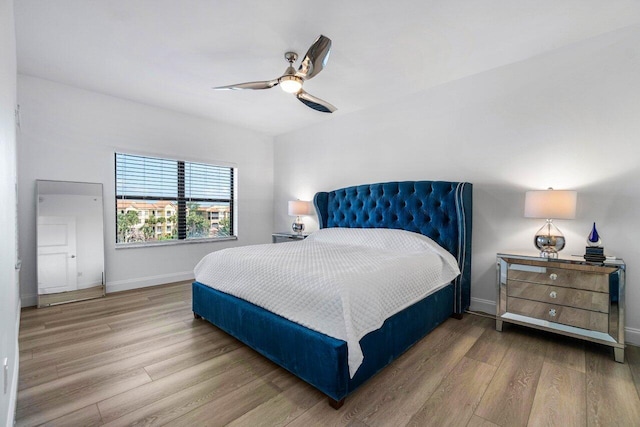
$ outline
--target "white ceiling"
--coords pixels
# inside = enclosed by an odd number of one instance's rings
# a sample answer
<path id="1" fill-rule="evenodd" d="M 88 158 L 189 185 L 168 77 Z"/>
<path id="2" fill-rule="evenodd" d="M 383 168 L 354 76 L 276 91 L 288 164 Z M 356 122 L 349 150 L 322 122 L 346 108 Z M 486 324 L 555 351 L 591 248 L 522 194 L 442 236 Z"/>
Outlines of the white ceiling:
<path id="1" fill-rule="evenodd" d="M 640 22 L 640 2 L 633 0 L 398 0 L 391 1 L 222 0 L 14 0 L 19 73 L 39 77 L 98 92 L 233 124 L 271 135 L 282 134 L 366 108 L 387 103 L 443 83 L 518 61 L 592 37 Z M 316 112 L 277 88 L 261 91 L 213 91 L 211 87 L 279 77 L 288 65 L 283 56 L 285 51 L 292 50 L 302 56 L 320 33 L 333 40 L 331 58 L 322 73 L 305 83 L 306 91 L 335 105 L 339 110 L 332 114 Z"/>

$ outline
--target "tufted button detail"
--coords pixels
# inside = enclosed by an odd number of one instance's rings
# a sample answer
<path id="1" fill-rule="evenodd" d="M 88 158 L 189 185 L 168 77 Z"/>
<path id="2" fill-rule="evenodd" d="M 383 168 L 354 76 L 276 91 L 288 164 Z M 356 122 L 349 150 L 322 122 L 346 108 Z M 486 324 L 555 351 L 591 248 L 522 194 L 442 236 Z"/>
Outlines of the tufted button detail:
<path id="1" fill-rule="evenodd" d="M 326 213 L 327 227 L 380 227 L 405 229 L 427 235 L 450 251 L 458 244 L 456 213 L 456 184 L 434 181 L 413 181 L 411 182 L 394 182 L 348 187 L 327 193 Z"/>

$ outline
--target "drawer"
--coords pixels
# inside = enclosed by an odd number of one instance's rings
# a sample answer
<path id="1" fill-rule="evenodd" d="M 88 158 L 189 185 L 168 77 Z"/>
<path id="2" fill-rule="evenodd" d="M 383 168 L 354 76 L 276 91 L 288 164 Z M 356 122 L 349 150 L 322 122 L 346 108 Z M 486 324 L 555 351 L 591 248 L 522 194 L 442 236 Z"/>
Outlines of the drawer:
<path id="1" fill-rule="evenodd" d="M 517 298 L 511 297 L 507 297 L 507 311 L 512 313 L 549 321 L 590 330 L 608 333 L 608 315 L 603 313 L 558 305 Z"/>
<path id="2" fill-rule="evenodd" d="M 605 293 L 609 293 L 609 278 L 608 274 L 601 273 L 558 268 L 530 266 L 526 265 L 510 264 L 507 273 L 507 280 L 522 281 L 532 283 L 579 289 Z"/>
<path id="3" fill-rule="evenodd" d="M 507 292 L 508 296 L 531 300 L 558 305 L 566 306 L 605 313 L 609 313 L 609 294 L 605 293 L 553 286 L 509 280 L 507 284 Z"/>

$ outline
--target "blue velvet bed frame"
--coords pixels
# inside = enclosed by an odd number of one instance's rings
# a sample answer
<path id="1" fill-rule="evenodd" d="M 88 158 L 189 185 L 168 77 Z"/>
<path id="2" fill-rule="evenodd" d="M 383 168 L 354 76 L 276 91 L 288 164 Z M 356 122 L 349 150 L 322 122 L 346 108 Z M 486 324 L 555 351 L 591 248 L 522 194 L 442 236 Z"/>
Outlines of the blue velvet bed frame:
<path id="1" fill-rule="evenodd" d="M 314 200 L 320 227 L 383 228 L 402 229 L 423 234 L 433 239 L 456 257 L 462 273 L 451 284 L 387 319 L 381 328 L 366 335 L 360 342 L 365 359 L 353 378 L 349 377 L 346 342 L 325 335 L 299 325 L 248 302 L 213 289 L 197 282 L 193 282 L 193 311 L 196 318 L 204 318 L 326 394 L 333 408 L 340 408 L 346 396 L 404 352 L 451 315 L 460 316 L 470 303 L 472 201 L 472 185 L 468 183 L 433 181 L 408 181 L 383 183 L 355 186 L 316 194 Z"/>

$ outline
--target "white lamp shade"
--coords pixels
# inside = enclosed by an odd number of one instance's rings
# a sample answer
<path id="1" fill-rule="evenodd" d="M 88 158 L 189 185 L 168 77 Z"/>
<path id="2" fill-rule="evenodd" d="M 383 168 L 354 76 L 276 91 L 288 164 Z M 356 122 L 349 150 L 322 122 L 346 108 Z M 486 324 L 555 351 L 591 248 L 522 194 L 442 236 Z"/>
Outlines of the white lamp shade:
<path id="1" fill-rule="evenodd" d="M 292 216 L 311 215 L 312 213 L 311 206 L 311 202 L 307 201 L 295 200 L 297 201 L 288 201 L 288 215 Z"/>
<path id="2" fill-rule="evenodd" d="M 547 190 L 535 190 L 526 192 L 525 201 L 525 207 L 524 216 L 529 218 L 552 219 L 574 219 L 576 215 L 577 192 L 572 190 L 557 190 L 549 189 Z"/>

